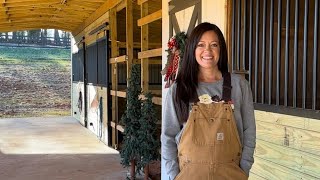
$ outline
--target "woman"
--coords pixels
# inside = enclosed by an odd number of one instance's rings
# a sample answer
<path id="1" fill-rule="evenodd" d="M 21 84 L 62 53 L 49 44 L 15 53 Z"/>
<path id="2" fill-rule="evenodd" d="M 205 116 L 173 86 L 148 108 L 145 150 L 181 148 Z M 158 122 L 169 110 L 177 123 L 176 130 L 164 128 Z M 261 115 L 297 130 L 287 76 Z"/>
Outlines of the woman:
<path id="1" fill-rule="evenodd" d="M 164 105 L 161 140 L 162 146 L 162 159 L 164 160 L 165 168 L 171 180 L 226 179 L 248 179 L 249 172 L 253 163 L 253 156 L 255 145 L 256 131 L 252 98 L 252 94 L 248 82 L 239 76 L 228 73 L 228 62 L 226 45 L 225 40 L 221 31 L 216 25 L 208 23 L 201 23 L 191 33 L 186 46 L 181 68 L 178 75 L 176 82 L 169 90 Z"/>

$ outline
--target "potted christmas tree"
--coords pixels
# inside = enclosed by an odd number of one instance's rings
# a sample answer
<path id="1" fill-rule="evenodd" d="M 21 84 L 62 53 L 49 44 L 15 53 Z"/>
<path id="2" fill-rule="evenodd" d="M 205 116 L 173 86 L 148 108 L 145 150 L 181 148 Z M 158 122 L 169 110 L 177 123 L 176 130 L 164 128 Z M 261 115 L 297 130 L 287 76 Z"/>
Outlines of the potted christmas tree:
<path id="1" fill-rule="evenodd" d="M 144 168 L 145 172 L 145 179 L 148 179 L 149 173 L 149 166 L 148 166 L 151 161 L 158 160 L 160 156 L 159 152 L 160 144 L 156 132 L 156 121 L 157 123 L 156 113 L 154 108 L 154 104 L 152 102 L 152 93 L 148 93 L 144 95 L 146 99 L 143 102 L 141 113 L 140 123 L 140 127 L 139 131 L 138 138 L 140 142 L 140 156 L 141 158 L 139 164 L 139 168 Z"/>
<path id="2" fill-rule="evenodd" d="M 121 164 L 125 167 L 131 166 L 130 176 L 131 179 L 135 179 L 136 172 L 135 171 L 136 166 L 140 159 L 140 141 L 138 137 L 139 135 L 141 112 L 141 99 L 138 98 L 141 92 L 140 81 L 140 66 L 136 64 L 132 65 L 131 76 L 129 80 L 129 85 L 127 89 L 127 108 L 121 119 L 124 126 L 123 141 L 123 145 L 120 151 L 121 159 Z"/>

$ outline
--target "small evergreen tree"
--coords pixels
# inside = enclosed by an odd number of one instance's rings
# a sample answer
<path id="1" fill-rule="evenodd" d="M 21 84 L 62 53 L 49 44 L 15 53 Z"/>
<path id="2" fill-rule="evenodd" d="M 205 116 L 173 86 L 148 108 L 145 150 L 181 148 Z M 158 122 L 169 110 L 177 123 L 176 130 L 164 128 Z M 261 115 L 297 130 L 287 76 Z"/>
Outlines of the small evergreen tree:
<path id="1" fill-rule="evenodd" d="M 60 45 L 60 37 L 59 32 L 56 28 L 54 31 L 54 39 L 55 45 Z"/>
<path id="2" fill-rule="evenodd" d="M 141 113 L 140 124 L 139 134 L 140 148 L 140 156 L 141 158 L 138 164 L 138 168 L 140 169 L 145 168 L 145 176 L 148 177 L 149 169 L 148 170 L 148 165 L 151 161 L 156 160 L 158 160 L 160 156 L 159 151 L 160 146 L 160 142 L 157 137 L 156 130 L 156 121 L 157 123 L 156 113 L 154 108 L 154 104 L 152 102 L 152 97 L 153 97 L 151 93 L 146 93 L 145 95 L 146 99 L 143 102 Z"/>
<path id="3" fill-rule="evenodd" d="M 140 80 L 140 65 L 133 64 L 131 71 L 131 76 L 129 80 L 129 85 L 127 91 L 127 108 L 121 119 L 124 126 L 124 132 L 123 143 L 122 147 L 120 151 L 121 159 L 121 164 L 125 167 L 129 167 L 131 164 L 131 170 L 130 174 L 132 179 L 136 178 L 135 177 L 135 167 L 136 163 L 140 160 L 140 152 L 139 154 L 140 146 L 140 142 L 138 138 L 138 134 L 140 127 L 140 122 L 139 122 L 141 115 L 141 100 L 138 98 L 141 93 Z"/>

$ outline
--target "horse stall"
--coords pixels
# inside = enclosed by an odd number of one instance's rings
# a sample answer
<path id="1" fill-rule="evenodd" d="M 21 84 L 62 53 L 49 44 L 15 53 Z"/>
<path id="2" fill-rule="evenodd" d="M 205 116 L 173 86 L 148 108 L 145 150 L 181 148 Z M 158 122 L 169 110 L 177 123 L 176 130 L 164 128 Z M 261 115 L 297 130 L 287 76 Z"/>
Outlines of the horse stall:
<path id="1" fill-rule="evenodd" d="M 244 0 L 238 1 L 228 0 L 224 1 L 198 0 L 193 1 L 169 0 L 162 3 L 163 14 L 162 18 L 163 24 L 163 49 L 167 48 L 166 44 L 171 36 L 181 31 L 188 32 L 199 22 L 209 22 L 214 23 L 220 27 L 227 41 L 229 64 L 229 70 L 233 73 L 240 74 L 250 82 L 253 95 L 257 132 L 256 147 L 254 156 L 255 162 L 251 170 L 249 179 L 319 179 L 320 165 L 319 161 L 320 155 L 320 96 L 319 92 L 320 82 L 320 67 L 319 52 L 320 48 L 319 7 L 319 0 L 291 1 L 276 1 Z M 162 179 L 168 179 L 166 173 L 162 168 Z M 167 89 L 163 88 L 162 96 L 165 97 Z M 167 60 L 163 55 L 163 67 Z"/>
<path id="2" fill-rule="evenodd" d="M 161 85 L 162 78 L 160 73 L 161 69 L 161 46 L 162 36 L 161 29 L 162 25 L 161 18 L 161 1 L 150 1 L 146 2 L 140 1 L 108 1 L 104 7 L 99 12 L 99 17 L 95 19 L 88 19 L 87 27 L 84 26 L 73 33 L 74 36 L 72 50 L 72 110 L 73 116 L 77 118 L 79 122 L 92 131 L 100 140 L 116 149 L 120 149 L 122 138 L 122 134 L 124 128 L 120 120 L 126 108 L 126 94 L 127 84 L 132 64 L 141 64 L 141 87 L 143 92 L 152 92 L 154 95 L 154 102 L 158 108 L 159 130 L 161 123 Z"/>

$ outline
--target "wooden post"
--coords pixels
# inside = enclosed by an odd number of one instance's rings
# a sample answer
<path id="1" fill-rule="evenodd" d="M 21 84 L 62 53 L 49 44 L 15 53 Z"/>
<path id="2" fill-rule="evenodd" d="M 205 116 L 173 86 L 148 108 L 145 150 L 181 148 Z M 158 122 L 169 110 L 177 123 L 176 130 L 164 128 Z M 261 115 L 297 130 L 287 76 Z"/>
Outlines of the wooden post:
<path id="1" fill-rule="evenodd" d="M 148 88 L 149 80 L 149 67 L 148 58 L 142 58 L 141 61 L 141 86 L 142 90 L 144 93 L 148 91 L 149 87 Z M 149 25 L 147 24 L 141 26 L 141 51 L 145 51 L 148 50 L 149 40 Z M 142 18 L 148 15 L 148 3 L 147 1 L 141 4 L 141 18 Z"/>
<path id="2" fill-rule="evenodd" d="M 117 22 L 116 9 L 114 8 L 113 7 L 110 11 L 110 29 L 111 49 L 111 57 L 117 57 L 119 53 L 117 45 Z M 117 65 L 116 63 L 111 65 L 112 86 L 112 90 L 117 91 L 117 83 L 118 85 L 117 78 Z M 117 108 L 116 110 L 117 104 L 117 96 L 112 96 L 112 120 L 115 124 L 116 123 L 118 122 L 117 113 Z M 117 132 L 116 128 L 112 128 L 112 145 L 115 149 L 116 147 L 118 142 L 117 141 Z"/>
<path id="3" fill-rule="evenodd" d="M 131 160 L 131 164 L 130 177 L 131 180 L 135 180 L 135 160 Z"/>
<path id="4" fill-rule="evenodd" d="M 128 59 L 127 60 L 127 78 L 128 80 L 130 78 L 132 62 L 133 62 L 133 9 L 132 0 L 126 0 L 126 51 Z M 127 84 L 127 86 L 129 82 L 127 79 Z"/>
<path id="5" fill-rule="evenodd" d="M 133 9 L 132 0 L 127 0 L 125 1 L 126 3 L 126 51 L 128 59 L 127 60 L 127 86 L 129 85 L 129 81 L 128 80 L 130 77 L 131 72 L 131 68 L 133 61 Z M 131 180 L 134 180 L 135 178 L 135 159 L 131 160 Z"/>
<path id="6" fill-rule="evenodd" d="M 149 178 L 149 164 L 144 167 L 144 171 L 145 177 L 144 175 L 144 180 L 148 180 Z"/>
<path id="7" fill-rule="evenodd" d="M 231 36 L 232 28 L 232 24 L 228 22 L 232 22 L 232 3 L 237 3 L 231 0 L 227 0 L 226 3 L 225 10 L 226 8 L 226 20 L 228 21 L 225 21 L 226 33 L 226 44 L 228 48 L 227 47 L 228 62 L 229 72 L 233 72 L 232 60 L 231 55 L 232 57 L 232 41 Z"/>

